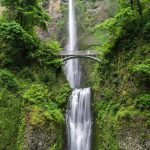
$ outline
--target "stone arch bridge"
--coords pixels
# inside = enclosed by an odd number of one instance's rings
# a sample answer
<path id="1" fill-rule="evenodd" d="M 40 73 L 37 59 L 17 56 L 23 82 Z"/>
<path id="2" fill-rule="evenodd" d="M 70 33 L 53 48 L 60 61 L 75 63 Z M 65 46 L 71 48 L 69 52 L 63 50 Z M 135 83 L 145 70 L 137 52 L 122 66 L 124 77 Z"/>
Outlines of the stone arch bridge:
<path id="1" fill-rule="evenodd" d="M 79 58 L 84 58 L 91 59 L 100 63 L 102 61 L 97 57 L 99 53 L 96 51 L 91 50 L 87 50 L 85 51 L 61 51 L 59 54 L 62 60 L 65 61 L 72 59 Z"/>

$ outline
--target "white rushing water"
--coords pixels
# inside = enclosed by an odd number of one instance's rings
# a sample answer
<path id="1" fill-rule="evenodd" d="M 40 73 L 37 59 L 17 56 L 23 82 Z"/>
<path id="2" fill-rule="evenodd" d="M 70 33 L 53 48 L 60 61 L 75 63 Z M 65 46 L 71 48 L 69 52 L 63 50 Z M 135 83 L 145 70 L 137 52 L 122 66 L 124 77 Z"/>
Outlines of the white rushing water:
<path id="1" fill-rule="evenodd" d="M 76 22 L 75 15 L 74 2 L 73 0 L 69 0 L 69 11 L 68 15 L 69 13 L 68 29 L 69 35 L 68 42 L 66 48 L 67 51 L 76 51 L 78 50 L 77 43 L 77 35 Z M 65 70 L 66 76 L 69 82 L 71 87 L 73 88 L 77 88 L 78 87 L 79 89 L 81 82 L 81 71 L 79 61 L 78 59 L 71 59 L 73 60 L 69 60 L 66 62 L 64 70 Z"/>
<path id="2" fill-rule="evenodd" d="M 90 88 L 78 89 L 76 89 L 81 87 L 81 76 L 82 72 L 80 68 L 80 64 L 78 59 L 71 59 L 73 60 L 68 60 L 66 64 L 64 69 L 65 69 L 66 76 L 72 88 L 74 88 L 69 100 L 68 108 L 66 112 L 67 136 L 68 134 L 68 149 L 66 150 L 90 150 L 91 148 L 91 126 L 92 122 L 91 115 L 91 92 Z M 69 0 L 69 24 L 68 28 L 69 34 L 68 45 L 67 43 L 66 50 L 69 51 L 74 51 L 78 50 L 77 47 L 77 33 L 75 15 L 75 11 L 74 0 Z"/>
<path id="3" fill-rule="evenodd" d="M 67 124 L 68 134 L 68 149 L 71 150 L 90 150 L 91 146 L 91 122 L 92 124 L 91 117 L 91 106 L 90 108 L 91 100 L 91 93 L 90 88 L 85 88 L 83 89 L 75 89 L 72 93 L 71 98 L 70 96 L 70 101 L 66 115 Z"/>

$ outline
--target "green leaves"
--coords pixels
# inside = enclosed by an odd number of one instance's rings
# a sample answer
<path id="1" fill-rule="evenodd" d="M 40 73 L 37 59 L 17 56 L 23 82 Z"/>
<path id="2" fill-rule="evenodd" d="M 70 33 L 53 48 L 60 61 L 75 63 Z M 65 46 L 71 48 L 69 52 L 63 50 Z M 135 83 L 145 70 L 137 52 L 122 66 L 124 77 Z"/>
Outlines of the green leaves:
<path id="1" fill-rule="evenodd" d="M 31 55 L 33 55 L 33 57 L 37 58 L 38 62 L 43 66 L 49 67 L 52 66 L 56 68 L 59 68 L 61 66 L 62 62 L 61 60 L 57 58 L 60 50 L 61 50 L 59 43 L 56 41 L 54 41 L 50 40 L 52 41 L 47 41 L 42 44 L 41 45 L 40 49 Z"/>
<path id="2" fill-rule="evenodd" d="M 99 24 L 95 27 L 95 30 L 99 30 L 108 31 L 114 36 L 118 36 L 121 34 L 119 34 L 123 28 L 127 23 L 133 21 L 131 20 L 135 20 L 134 19 L 133 13 L 130 7 L 127 8 L 123 9 L 121 9 L 121 11 L 113 18 L 107 19 L 107 20 Z"/>
<path id="3" fill-rule="evenodd" d="M 11 46 L 16 48 L 19 47 L 23 46 L 21 47 L 31 48 L 35 45 L 33 37 L 24 30 L 19 24 L 15 22 L 10 22 L 12 23 L 1 23 L 0 26 L 0 43 L 5 43 L 7 46 L 7 43 L 10 47 Z"/>
<path id="4" fill-rule="evenodd" d="M 131 71 L 134 75 L 138 75 L 140 78 L 141 79 L 144 81 L 149 81 L 150 75 L 150 59 L 146 59 L 146 60 L 139 64 L 136 64 L 131 67 Z"/>
<path id="5" fill-rule="evenodd" d="M 1 70 L 0 73 L 0 89 L 3 88 L 5 88 L 11 91 L 13 91 L 17 90 L 19 86 L 19 82 L 18 81 L 12 73 L 7 70 Z"/>
<path id="6" fill-rule="evenodd" d="M 44 88 L 42 85 L 36 84 L 32 84 L 30 88 L 24 93 L 23 98 L 27 101 L 33 104 L 37 104 L 43 102 L 47 102 L 48 100 L 47 96 L 48 92 L 48 89 Z"/>
<path id="7" fill-rule="evenodd" d="M 135 104 L 136 108 L 143 109 L 141 110 L 148 109 L 146 110 L 150 109 L 150 94 L 144 94 L 142 95 L 136 99 Z"/>
<path id="8" fill-rule="evenodd" d="M 45 29 L 46 29 L 46 22 L 50 20 L 48 14 L 43 11 L 40 3 L 42 2 L 39 0 L 12 0 L 14 1 L 8 0 L 1 0 L 0 3 L 7 8 L 8 12 L 8 17 L 10 20 L 14 20 L 20 24 L 23 27 L 27 30 L 31 30 L 34 26 L 39 26 Z"/>
<path id="9" fill-rule="evenodd" d="M 110 50 L 115 44 L 119 38 L 131 28 L 130 24 L 133 24 L 133 19 L 134 21 L 135 17 L 131 8 L 129 6 L 124 8 L 123 8 L 119 10 L 119 11 L 115 16 L 115 17 L 107 19 L 105 21 L 98 24 L 93 28 L 93 31 L 96 33 L 98 33 L 101 34 L 96 36 L 102 37 L 101 38 L 101 43 L 99 47 L 99 48 L 104 54 L 104 55 L 110 52 Z M 106 41 L 102 41 L 104 38 L 105 40 Z"/>

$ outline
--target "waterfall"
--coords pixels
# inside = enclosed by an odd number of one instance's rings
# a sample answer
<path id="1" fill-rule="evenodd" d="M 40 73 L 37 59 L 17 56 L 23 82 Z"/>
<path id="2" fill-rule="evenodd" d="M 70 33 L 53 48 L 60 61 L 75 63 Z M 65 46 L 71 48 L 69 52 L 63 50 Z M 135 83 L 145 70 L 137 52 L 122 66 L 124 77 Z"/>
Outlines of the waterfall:
<path id="1" fill-rule="evenodd" d="M 66 114 L 68 138 L 68 149 L 71 150 L 90 150 L 91 140 L 91 109 L 90 105 L 91 95 L 90 88 L 86 88 L 82 89 L 75 89 L 72 93 L 71 97 L 70 98 L 68 109 Z"/>
<path id="2" fill-rule="evenodd" d="M 69 17 L 68 15 L 69 19 L 68 25 L 69 37 L 68 42 L 66 48 L 67 51 L 76 51 L 78 50 L 77 43 L 77 39 L 76 22 L 75 15 L 74 2 L 73 0 L 69 0 Z M 80 66 L 79 61 L 78 59 L 71 59 L 73 60 L 68 60 L 66 64 L 65 63 L 65 68 L 64 68 L 66 75 L 67 78 L 72 88 L 76 88 L 78 87 L 79 89 L 81 82 L 81 70 Z"/>
<path id="3" fill-rule="evenodd" d="M 92 122 L 91 115 L 91 92 L 90 88 L 88 88 L 80 89 L 81 85 L 81 78 L 82 72 L 80 67 L 80 63 L 78 59 L 71 59 L 73 60 L 68 60 L 64 68 L 66 76 L 69 82 L 71 87 L 74 88 L 69 100 L 68 108 L 66 112 L 67 135 L 68 137 L 68 149 L 66 150 L 90 150 L 91 148 L 91 126 Z M 76 26 L 75 11 L 75 7 L 74 0 L 69 0 L 69 13 L 68 19 L 69 17 L 68 26 L 69 35 L 68 42 L 66 48 L 67 51 L 76 51 L 78 50 L 77 43 L 77 31 Z"/>

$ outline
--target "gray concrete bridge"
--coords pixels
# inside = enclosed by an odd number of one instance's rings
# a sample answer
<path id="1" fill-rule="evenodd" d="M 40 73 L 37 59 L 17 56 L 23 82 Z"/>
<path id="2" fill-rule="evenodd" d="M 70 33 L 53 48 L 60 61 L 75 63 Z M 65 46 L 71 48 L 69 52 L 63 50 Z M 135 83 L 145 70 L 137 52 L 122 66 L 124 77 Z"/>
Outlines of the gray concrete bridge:
<path id="1" fill-rule="evenodd" d="M 91 50 L 88 50 L 84 51 L 61 51 L 59 55 L 60 55 L 62 60 L 65 61 L 72 59 L 79 58 L 86 58 L 91 59 L 98 62 L 100 62 L 102 61 L 98 58 L 97 57 L 99 53 L 96 51 Z"/>

